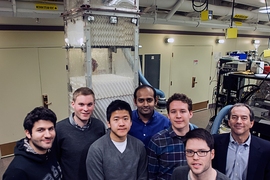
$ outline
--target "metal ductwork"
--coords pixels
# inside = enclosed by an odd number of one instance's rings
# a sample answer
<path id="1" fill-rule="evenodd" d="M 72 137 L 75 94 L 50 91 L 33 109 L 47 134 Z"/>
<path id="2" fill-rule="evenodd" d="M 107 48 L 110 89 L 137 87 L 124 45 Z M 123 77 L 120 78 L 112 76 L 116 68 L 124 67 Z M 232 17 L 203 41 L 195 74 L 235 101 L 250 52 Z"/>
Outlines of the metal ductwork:
<path id="1" fill-rule="evenodd" d="M 229 24 L 223 23 L 216 21 L 206 21 L 200 22 L 202 21 L 181 20 L 182 19 L 174 20 L 169 20 L 160 18 L 142 17 L 140 19 L 140 23 L 145 24 L 155 24 L 174 25 L 192 27 L 198 28 L 201 27 L 206 28 L 210 28 L 225 29 L 230 27 Z M 267 26 L 259 25 L 255 26 L 249 25 L 245 25 L 241 26 L 238 26 L 237 29 L 245 31 L 251 31 L 266 32 L 270 32 L 270 28 Z"/>
<path id="2" fill-rule="evenodd" d="M 182 14 L 194 13 L 191 1 L 183 0 L 172 0 L 168 1 L 160 0 L 140 0 L 139 5 L 141 9 L 145 9 L 141 13 L 140 24 L 160 24 L 181 26 L 194 27 L 219 28 L 224 29 L 229 27 L 229 21 L 232 11 L 231 7 L 213 5 L 211 4 L 208 5 L 208 9 L 213 11 L 213 16 L 217 16 L 221 17 L 215 20 L 204 21 L 200 21 L 198 13 L 194 16 L 188 17 Z M 61 15 L 64 11 L 63 1 L 38 1 L 34 0 L 24 1 L 23 0 L 17 1 L 18 0 L 4 1 L 0 0 L 0 17 L 8 17 L 31 18 L 45 18 L 62 19 Z M 236 8 L 234 10 L 234 14 L 239 14 L 243 15 L 248 16 L 247 20 L 243 22 L 243 25 L 236 27 L 240 30 L 250 31 L 265 32 L 270 32 L 268 24 L 269 20 L 267 14 L 262 14 L 254 11 L 250 11 Z M 37 4 L 50 4 L 56 8 L 52 10 L 40 9 L 37 8 Z M 258 23 L 259 21 L 265 23 L 264 25 Z"/>
<path id="3" fill-rule="evenodd" d="M 197 12 L 197 17 L 192 17 L 182 16 L 178 14 L 173 14 L 177 12 L 193 13 L 194 11 L 191 4 L 191 1 L 177 0 L 163 1 L 165 0 L 151 0 L 153 1 L 145 0 L 140 0 L 140 7 L 144 7 L 146 9 L 141 16 L 140 21 L 141 24 L 158 24 L 194 27 L 217 28 L 221 29 L 225 29 L 230 27 L 230 18 L 232 11 L 231 7 L 219 6 L 209 4 L 208 9 L 213 11 L 213 15 L 222 17 L 217 20 L 201 21 Z M 239 14 L 243 15 L 248 16 L 247 21 L 243 22 L 242 26 L 236 26 L 240 30 L 249 31 L 266 32 L 270 32 L 270 28 L 268 25 L 264 25 L 258 24 L 259 21 L 263 21 L 268 22 L 269 20 L 267 14 L 263 14 L 256 12 L 240 9 L 234 8 L 234 14 Z M 166 12 L 163 10 L 169 10 Z M 250 21 L 252 23 L 246 23 Z"/>
<path id="4" fill-rule="evenodd" d="M 140 6 L 143 7 L 151 7 L 156 6 L 158 10 L 159 9 L 165 9 L 170 10 L 174 8 L 174 6 L 178 4 L 180 0 L 172 0 L 168 1 L 160 0 L 155 0 L 151 1 L 147 0 L 140 0 Z M 240 14 L 248 16 L 248 19 L 257 19 L 261 21 L 269 21 L 267 14 L 263 14 L 255 12 L 239 9 L 235 8 L 234 10 L 234 14 Z M 213 10 L 213 14 L 219 16 L 230 16 L 233 8 L 221 6 L 217 6 L 209 4 L 208 7 L 209 10 Z M 192 9 L 191 1 L 183 1 L 179 7 L 177 11 L 186 12 L 194 12 L 193 7 Z"/>
<path id="5" fill-rule="evenodd" d="M 8 1 L 2 1 L 0 0 L 0 16 L 5 17 L 9 17 L 30 18 L 62 18 L 60 14 L 64 12 L 64 8 L 63 3 L 54 1 L 47 1 L 46 3 L 39 1 L 14 1 L 16 0 Z"/>

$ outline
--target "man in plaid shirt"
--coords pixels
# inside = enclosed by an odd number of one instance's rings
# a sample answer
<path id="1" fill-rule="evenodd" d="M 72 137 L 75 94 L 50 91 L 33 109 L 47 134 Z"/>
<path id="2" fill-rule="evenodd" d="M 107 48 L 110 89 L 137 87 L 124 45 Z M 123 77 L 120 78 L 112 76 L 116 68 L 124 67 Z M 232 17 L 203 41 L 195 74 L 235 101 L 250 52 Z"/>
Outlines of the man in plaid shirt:
<path id="1" fill-rule="evenodd" d="M 193 115 L 192 108 L 192 100 L 184 94 L 176 93 L 170 97 L 167 102 L 167 106 L 168 116 L 171 122 L 171 127 L 168 128 L 159 132 L 152 137 L 149 143 L 147 148 L 148 156 L 148 164 L 149 180 L 170 180 L 173 171 L 176 167 L 180 166 L 187 165 L 186 159 L 184 151 L 185 150 L 183 141 L 186 133 L 191 130 L 192 130 L 198 127 L 188 122 Z"/>

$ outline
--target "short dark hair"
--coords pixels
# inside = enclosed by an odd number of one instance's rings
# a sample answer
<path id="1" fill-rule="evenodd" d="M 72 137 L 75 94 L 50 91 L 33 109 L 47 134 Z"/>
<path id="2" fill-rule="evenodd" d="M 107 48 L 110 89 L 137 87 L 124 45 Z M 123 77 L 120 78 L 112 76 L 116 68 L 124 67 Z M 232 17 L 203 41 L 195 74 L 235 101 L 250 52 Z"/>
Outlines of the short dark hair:
<path id="1" fill-rule="evenodd" d="M 51 110 L 44 107 L 37 107 L 32 110 L 32 111 L 28 113 L 24 120 L 23 125 L 24 129 L 29 131 L 30 134 L 32 134 L 32 129 L 34 125 L 34 123 L 40 120 L 51 121 L 55 127 L 57 119 L 57 118 L 55 113 Z"/>
<path id="2" fill-rule="evenodd" d="M 93 96 L 95 102 L 95 95 L 93 91 L 94 90 L 89 89 L 91 88 L 85 87 L 82 87 L 78 88 L 78 89 L 74 91 L 73 96 L 73 101 L 75 102 L 77 97 L 80 95 L 86 96 L 91 95 Z"/>
<path id="3" fill-rule="evenodd" d="M 155 89 L 151 86 L 149 85 L 143 84 L 145 85 L 141 85 L 136 88 L 134 92 L 134 98 L 136 102 L 137 96 L 137 92 L 141 89 L 148 88 L 152 89 L 152 90 L 154 94 L 154 99 L 156 102 L 156 95 L 157 97 Z"/>
<path id="4" fill-rule="evenodd" d="M 107 120 L 109 123 L 110 121 L 110 120 L 112 113 L 118 110 L 124 110 L 128 111 L 128 112 L 130 116 L 131 119 L 132 115 L 132 111 L 130 106 L 129 103 L 126 102 L 122 100 L 115 100 L 111 102 L 107 108 L 106 112 Z"/>
<path id="5" fill-rule="evenodd" d="M 182 101 L 183 103 L 187 103 L 188 105 L 188 110 L 191 111 L 192 109 L 192 100 L 189 98 L 184 94 L 178 93 L 174 93 L 167 101 L 166 105 L 167 111 L 169 114 L 170 106 L 171 102 L 176 100 L 177 101 Z"/>
<path id="6" fill-rule="evenodd" d="M 187 133 L 186 132 L 184 144 L 186 145 L 186 142 L 190 139 L 199 139 L 204 140 L 210 149 L 210 150 L 214 149 L 214 139 L 212 135 L 205 129 L 201 128 L 197 128 L 192 130 Z"/>
<path id="7" fill-rule="evenodd" d="M 230 119 L 232 109 L 235 107 L 241 107 L 241 106 L 245 107 L 249 110 L 250 114 L 249 113 L 250 119 L 250 121 L 253 121 L 255 118 L 254 113 L 250 106 L 246 104 L 242 103 L 237 103 L 233 105 L 229 110 L 228 115 L 228 119 Z"/>

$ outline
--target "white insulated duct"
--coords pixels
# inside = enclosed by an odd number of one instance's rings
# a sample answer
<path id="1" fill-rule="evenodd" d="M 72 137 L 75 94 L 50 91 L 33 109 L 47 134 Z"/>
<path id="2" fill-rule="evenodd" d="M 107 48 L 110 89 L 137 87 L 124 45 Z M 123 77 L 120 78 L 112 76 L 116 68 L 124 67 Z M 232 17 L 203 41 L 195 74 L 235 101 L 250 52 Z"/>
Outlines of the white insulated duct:
<path id="1" fill-rule="evenodd" d="M 176 8 L 180 11 L 187 12 L 194 12 L 193 7 L 192 9 L 191 1 L 175 0 L 166 1 L 160 0 L 151 0 L 153 1 L 145 0 L 140 0 L 140 6 L 144 7 L 148 7 L 157 6 L 157 9 L 172 9 L 170 13 L 165 17 L 159 16 L 158 14 L 154 16 L 147 14 L 142 14 L 140 21 L 141 24 L 157 24 L 174 25 L 178 25 L 190 27 L 197 27 L 212 28 L 225 29 L 230 27 L 229 22 L 215 20 L 205 21 L 195 20 L 189 17 L 182 16 L 176 15 L 171 16 L 171 12 L 174 12 Z M 240 14 L 248 16 L 248 19 L 252 20 L 269 21 L 267 14 L 255 13 L 253 12 L 235 8 L 234 14 Z M 265 25 L 247 24 L 243 23 L 242 27 L 241 25 L 236 27 L 240 30 L 249 31 L 266 32 L 270 32 L 270 27 Z M 213 15 L 224 16 L 230 16 L 232 9 L 228 7 L 216 6 L 208 4 L 208 10 L 213 10 Z"/>
<path id="2" fill-rule="evenodd" d="M 140 19 L 140 23 L 145 24 L 157 24 L 174 25 L 178 25 L 190 27 L 197 27 L 210 28 L 225 29 L 230 27 L 230 25 L 228 24 L 215 21 L 198 21 L 180 20 L 182 19 L 174 20 L 168 20 L 163 18 L 145 17 L 141 17 Z M 269 32 L 270 32 L 270 27 L 261 25 L 254 26 L 248 25 L 244 25 L 242 26 L 238 26 L 237 29 L 239 30 L 250 31 Z"/>
<path id="3" fill-rule="evenodd" d="M 33 2 L 35 1 L 30 2 L 22 1 L 18 1 L 12 0 L 12 2 L 6 1 L 2 1 L 0 0 L 0 16 L 7 17 L 11 17 L 30 18 L 62 18 L 60 14 L 64 12 L 64 6 L 61 4 L 49 3 L 51 4 L 55 4 L 55 7 L 58 9 L 52 10 L 44 10 L 36 9 L 36 4 L 43 4 L 39 2 Z"/>
<path id="4" fill-rule="evenodd" d="M 171 0 L 167 1 L 161 0 L 151 0 L 153 1 L 147 0 L 140 0 L 140 6 L 145 7 L 157 6 L 158 9 L 169 9 L 167 10 L 173 9 L 176 4 L 178 4 L 179 0 Z M 269 21 L 267 14 L 265 14 L 257 13 L 245 10 L 235 8 L 234 10 L 234 14 L 239 14 L 248 16 L 248 19 L 257 19 L 261 21 Z M 215 15 L 222 16 L 227 16 L 231 15 L 232 9 L 229 7 L 217 6 L 209 4 L 208 7 L 209 10 L 213 10 L 213 14 Z M 181 6 L 178 9 L 178 11 L 189 12 L 194 12 L 194 11 L 192 7 L 191 1 L 183 1 L 185 2 L 181 2 Z"/>

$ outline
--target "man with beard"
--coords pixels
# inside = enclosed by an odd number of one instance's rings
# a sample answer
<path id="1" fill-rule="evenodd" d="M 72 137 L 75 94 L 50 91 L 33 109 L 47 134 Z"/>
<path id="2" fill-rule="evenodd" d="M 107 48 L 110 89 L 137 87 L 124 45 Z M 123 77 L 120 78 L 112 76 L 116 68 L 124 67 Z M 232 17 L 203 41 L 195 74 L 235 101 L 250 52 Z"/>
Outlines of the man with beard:
<path id="1" fill-rule="evenodd" d="M 169 127 L 170 123 L 169 119 L 165 116 L 154 110 L 155 106 L 157 103 L 157 99 L 156 92 L 154 88 L 148 85 L 142 85 L 138 87 L 137 87 L 134 92 L 134 102 L 137 107 L 137 110 L 132 111 L 132 121 L 133 121 L 129 134 L 139 139 L 147 146 L 152 136 L 158 132 Z"/>
<path id="2" fill-rule="evenodd" d="M 5 172 L 3 176 L 3 180 L 32 180 L 45 179 L 56 180 L 61 179 L 62 176 L 60 167 L 57 161 L 55 154 L 52 153 L 51 149 L 55 136 L 55 126 L 57 118 L 54 112 L 50 110 L 43 107 L 38 107 L 34 109 L 25 117 L 23 125 L 25 130 L 26 137 L 17 142 L 14 152 L 15 156 Z"/>
<path id="3" fill-rule="evenodd" d="M 88 176 L 88 180 L 147 180 L 147 157 L 145 148 L 142 142 L 136 138 L 128 135 L 128 131 L 129 131 L 132 123 L 131 116 L 132 111 L 130 106 L 127 102 L 120 100 L 116 100 L 111 102 L 106 111 L 108 126 L 110 129 L 108 133 L 99 139 L 90 146 L 87 157 L 86 162 L 87 172 Z"/>
<path id="4" fill-rule="evenodd" d="M 180 179 L 185 180 L 231 180 L 220 172 L 212 168 L 212 160 L 215 154 L 214 147 L 214 139 L 210 133 L 206 129 L 199 128 L 188 132 L 186 135 L 184 145 L 185 143 L 185 153 L 187 161 L 188 166 L 181 166 L 176 168 L 173 172 L 171 180 L 176 180 Z"/>
<path id="5" fill-rule="evenodd" d="M 105 134 L 105 126 L 101 120 L 91 117 L 94 110 L 95 104 L 95 96 L 93 91 L 87 87 L 82 87 L 73 92 L 73 100 L 71 104 L 74 110 L 70 117 L 58 122 L 56 130 L 57 134 L 56 139 L 56 147 L 60 165 L 62 170 L 64 180 L 87 180 L 87 175 L 85 165 L 85 161 L 89 147 L 92 143 Z"/>

